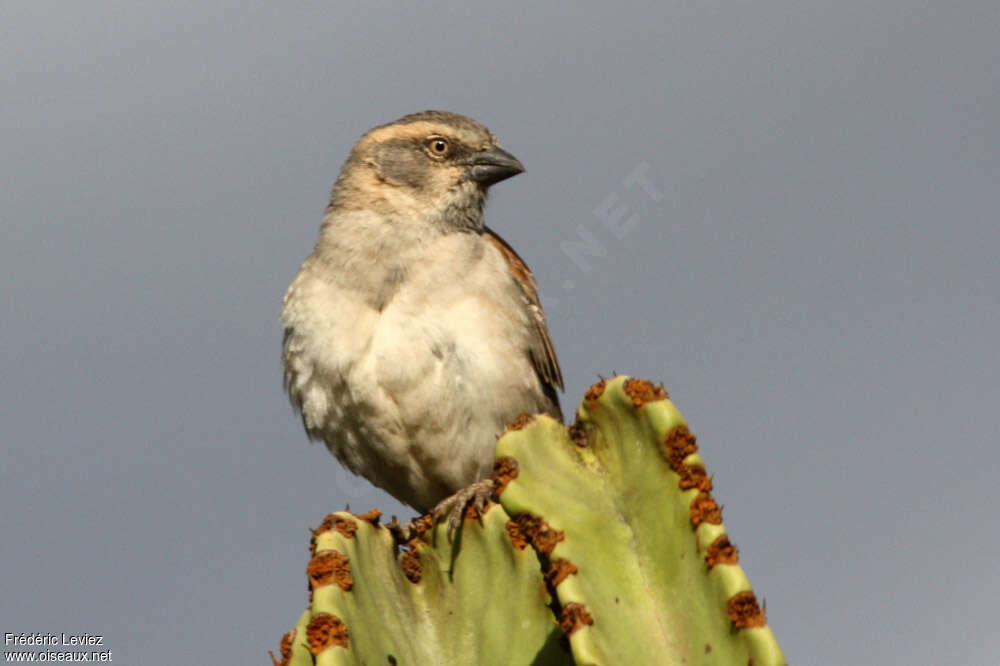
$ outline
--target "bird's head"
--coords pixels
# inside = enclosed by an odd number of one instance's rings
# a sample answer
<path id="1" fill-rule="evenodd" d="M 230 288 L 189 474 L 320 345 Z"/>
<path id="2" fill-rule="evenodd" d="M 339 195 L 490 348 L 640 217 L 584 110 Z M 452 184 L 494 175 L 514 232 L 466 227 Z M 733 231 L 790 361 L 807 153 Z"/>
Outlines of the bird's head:
<path id="1" fill-rule="evenodd" d="M 515 157 L 501 148 L 496 137 L 489 129 L 464 116 L 444 111 L 424 111 L 372 129 L 359 140 L 342 170 L 331 197 L 331 209 L 354 210 L 370 210 L 388 215 L 424 220 L 448 227 L 478 229 L 482 228 L 482 210 L 488 187 L 525 170 Z"/>

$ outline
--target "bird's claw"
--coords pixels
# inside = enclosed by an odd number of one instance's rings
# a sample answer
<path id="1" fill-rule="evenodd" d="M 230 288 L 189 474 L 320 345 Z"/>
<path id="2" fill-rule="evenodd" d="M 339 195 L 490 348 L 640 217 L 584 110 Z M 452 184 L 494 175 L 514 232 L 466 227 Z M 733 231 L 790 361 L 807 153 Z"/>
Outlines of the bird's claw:
<path id="1" fill-rule="evenodd" d="M 416 531 L 414 523 L 412 521 L 405 524 L 400 523 L 396 516 L 392 516 L 391 521 L 386 524 L 386 527 L 392 535 L 396 542 L 400 544 L 407 542 L 416 536 Z"/>
<path id="2" fill-rule="evenodd" d="M 398 545 L 403 545 L 409 542 L 422 537 L 433 528 L 433 523 L 430 514 L 418 517 L 405 524 L 399 523 L 397 517 L 393 516 L 391 521 L 386 526 Z"/>
<path id="3" fill-rule="evenodd" d="M 461 524 L 464 518 L 470 510 L 475 517 L 481 516 L 486 505 L 493 495 L 494 485 L 492 479 L 485 479 L 474 483 L 462 489 L 438 503 L 431 511 L 430 515 L 435 523 L 443 516 L 448 515 L 448 539 L 452 540 L 455 532 Z"/>

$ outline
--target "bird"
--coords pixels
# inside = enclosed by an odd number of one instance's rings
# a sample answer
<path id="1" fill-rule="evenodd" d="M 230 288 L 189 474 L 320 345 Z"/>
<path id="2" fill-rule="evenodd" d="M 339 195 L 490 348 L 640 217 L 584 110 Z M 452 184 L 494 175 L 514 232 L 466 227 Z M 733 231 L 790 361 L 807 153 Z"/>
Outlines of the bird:
<path id="1" fill-rule="evenodd" d="M 493 488 L 489 481 L 496 443 L 506 426 L 521 415 L 543 413 L 563 421 L 558 395 L 564 384 L 533 274 L 513 248 L 483 222 L 489 188 L 525 170 L 520 161 L 501 147 L 493 132 L 473 119 L 452 112 L 431 110 L 411 114 L 369 130 L 354 145 L 334 184 L 315 245 L 288 288 L 281 309 L 284 386 L 310 440 L 321 441 L 344 466 L 407 505 L 437 518 L 450 512 L 452 530 L 460 521 L 461 510 L 473 500 L 480 509 Z"/>

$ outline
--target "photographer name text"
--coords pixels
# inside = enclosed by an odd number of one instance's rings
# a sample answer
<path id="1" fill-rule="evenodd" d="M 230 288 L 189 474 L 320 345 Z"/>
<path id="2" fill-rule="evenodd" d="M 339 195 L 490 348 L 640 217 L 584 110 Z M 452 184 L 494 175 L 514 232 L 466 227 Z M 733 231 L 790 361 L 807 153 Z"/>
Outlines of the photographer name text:
<path id="1" fill-rule="evenodd" d="M 78 634 L 33 632 L 34 633 L 16 633 L 6 632 L 5 637 L 5 646 L 103 646 L 104 637 L 100 634 L 82 633 Z"/>

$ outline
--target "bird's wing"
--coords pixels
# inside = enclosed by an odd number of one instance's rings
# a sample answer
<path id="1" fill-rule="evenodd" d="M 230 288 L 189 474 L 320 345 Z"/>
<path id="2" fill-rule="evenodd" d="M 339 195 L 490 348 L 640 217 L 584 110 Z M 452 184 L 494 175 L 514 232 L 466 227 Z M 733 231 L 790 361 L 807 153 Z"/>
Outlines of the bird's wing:
<path id="1" fill-rule="evenodd" d="M 509 265 L 513 278 L 520 288 L 526 306 L 530 313 L 533 325 L 530 346 L 528 351 L 534 367 L 554 404 L 558 412 L 559 408 L 555 388 L 563 390 L 563 380 L 560 367 L 548 332 L 546 320 L 537 293 L 537 282 L 526 264 L 508 244 L 488 227 L 483 232 L 499 251 Z"/>

